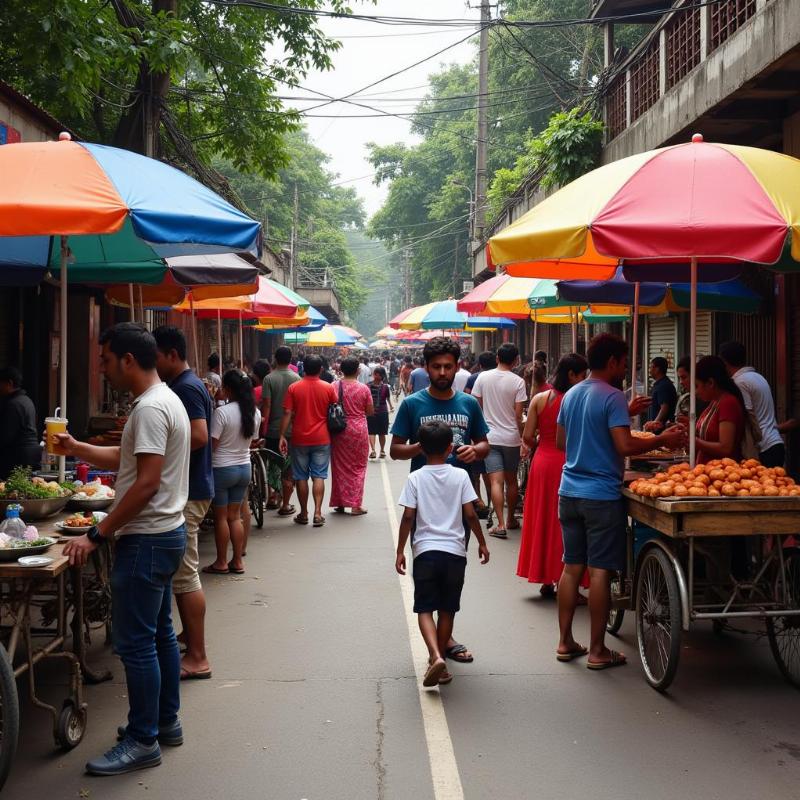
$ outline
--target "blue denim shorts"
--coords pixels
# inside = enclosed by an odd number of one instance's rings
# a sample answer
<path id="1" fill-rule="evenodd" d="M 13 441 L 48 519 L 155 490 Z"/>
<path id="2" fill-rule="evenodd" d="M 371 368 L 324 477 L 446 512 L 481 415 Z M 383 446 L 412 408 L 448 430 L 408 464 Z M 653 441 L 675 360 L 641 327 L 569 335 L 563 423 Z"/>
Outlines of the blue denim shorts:
<path id="1" fill-rule="evenodd" d="M 292 471 L 294 480 L 323 479 L 327 479 L 330 459 L 330 445 L 313 445 L 309 446 L 293 445 L 290 450 Z"/>
<path id="2" fill-rule="evenodd" d="M 219 507 L 238 504 L 242 502 L 250 482 L 251 474 L 251 464 L 222 467 L 215 467 L 213 471 L 215 492 L 212 505 Z"/>
<path id="3" fill-rule="evenodd" d="M 562 530 L 564 555 L 563 560 L 564 564 L 586 565 L 594 568 L 618 571 L 624 569 L 626 557 L 626 534 L 627 516 L 623 500 L 594 500 L 564 496 L 559 496 L 559 518 Z"/>

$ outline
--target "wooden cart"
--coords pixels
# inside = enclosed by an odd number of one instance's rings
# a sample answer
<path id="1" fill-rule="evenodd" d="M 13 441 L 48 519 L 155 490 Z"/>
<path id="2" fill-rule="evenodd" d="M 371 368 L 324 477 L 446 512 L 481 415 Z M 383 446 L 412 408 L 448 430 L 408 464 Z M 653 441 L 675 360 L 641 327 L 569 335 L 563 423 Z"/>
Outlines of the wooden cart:
<path id="1" fill-rule="evenodd" d="M 751 618 L 764 620 L 771 650 L 781 672 L 788 681 L 800 689 L 800 547 L 793 534 L 800 534 L 800 498 L 653 499 L 640 497 L 624 489 L 628 516 L 657 532 L 636 551 L 633 533 L 629 527 L 627 571 L 612 582 L 612 608 L 608 628 L 612 634 L 619 630 L 625 610 L 635 611 L 637 642 L 647 681 L 661 692 L 670 685 L 676 673 L 681 649 L 681 635 L 695 621 L 709 620 L 718 628 L 728 621 Z M 745 576 L 734 577 L 731 568 L 732 537 L 751 537 L 740 540 L 746 545 Z"/>

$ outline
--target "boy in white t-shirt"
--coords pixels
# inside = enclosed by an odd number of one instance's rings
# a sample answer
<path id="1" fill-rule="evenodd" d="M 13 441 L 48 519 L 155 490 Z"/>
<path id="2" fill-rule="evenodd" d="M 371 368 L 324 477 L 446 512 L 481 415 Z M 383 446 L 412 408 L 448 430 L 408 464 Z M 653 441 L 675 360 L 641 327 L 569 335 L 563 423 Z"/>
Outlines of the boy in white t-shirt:
<path id="1" fill-rule="evenodd" d="M 415 591 L 414 612 L 418 614 L 419 627 L 429 652 L 429 663 L 422 685 L 430 687 L 451 682 L 452 677 L 447 671 L 443 655 L 452 633 L 455 613 L 459 611 L 467 559 L 465 520 L 479 543 L 479 556 L 483 565 L 489 561 L 489 551 L 472 503 L 477 498 L 468 472 L 445 463 L 453 447 L 453 434 L 450 426 L 439 420 L 428 420 L 420 426 L 417 438 L 428 464 L 410 474 L 399 499 L 404 511 L 400 527 L 395 567 L 400 575 L 406 574 L 405 547 L 411 535 Z M 437 611 L 437 621 L 432 615 Z"/>

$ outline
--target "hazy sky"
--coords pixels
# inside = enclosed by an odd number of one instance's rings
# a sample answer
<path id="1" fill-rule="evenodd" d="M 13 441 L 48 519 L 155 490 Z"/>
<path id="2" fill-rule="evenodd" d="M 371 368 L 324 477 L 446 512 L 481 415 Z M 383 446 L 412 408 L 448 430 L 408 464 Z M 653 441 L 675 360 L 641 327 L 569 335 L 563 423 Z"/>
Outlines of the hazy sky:
<path id="1" fill-rule="evenodd" d="M 334 67 L 330 72 L 314 72 L 303 82 L 303 86 L 338 98 L 360 90 L 368 84 L 402 69 L 467 36 L 470 28 L 435 28 L 381 25 L 366 21 L 325 19 L 320 22 L 326 33 L 342 41 L 342 48 L 333 57 Z M 333 119 L 309 118 L 306 122 L 311 138 L 318 147 L 331 156 L 330 169 L 364 198 L 367 211 L 370 215 L 380 207 L 385 193 L 385 187 L 376 187 L 368 176 L 373 170 L 366 157 L 366 142 L 386 144 L 398 141 L 413 142 L 408 121 L 391 117 L 348 119 L 344 116 L 375 113 L 339 101 L 308 113 L 337 117 Z M 423 64 L 383 82 L 351 99 L 372 105 L 381 110 L 405 113 L 414 109 L 415 99 L 424 96 L 429 75 L 437 71 L 442 64 L 469 61 L 476 52 L 476 37 Z M 447 19 L 480 18 L 479 10 L 468 6 L 465 0 L 379 0 L 375 5 L 353 2 L 350 7 L 357 13 Z M 310 92 L 298 89 L 295 95 L 309 97 Z M 313 103 L 299 102 L 295 107 L 308 108 Z"/>

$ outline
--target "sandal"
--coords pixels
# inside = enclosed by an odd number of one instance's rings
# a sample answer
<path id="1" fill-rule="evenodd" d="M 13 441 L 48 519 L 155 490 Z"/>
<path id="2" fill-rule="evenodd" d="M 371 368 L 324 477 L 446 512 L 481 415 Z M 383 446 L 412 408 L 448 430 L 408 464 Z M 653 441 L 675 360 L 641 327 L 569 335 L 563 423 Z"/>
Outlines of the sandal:
<path id="1" fill-rule="evenodd" d="M 588 653 L 588 648 L 578 645 L 576 648 L 565 653 L 556 653 L 557 660 L 562 663 L 566 663 L 583 656 Z"/>
<path id="2" fill-rule="evenodd" d="M 422 683 L 424 687 L 432 687 L 438 685 L 440 679 L 444 672 L 446 672 L 446 664 L 444 659 L 439 659 L 429 664 Z"/>
<path id="3" fill-rule="evenodd" d="M 279 503 L 273 501 L 266 503 L 265 509 L 268 510 L 275 510 L 280 508 L 280 507 Z"/>
<path id="4" fill-rule="evenodd" d="M 232 562 L 228 562 L 228 568 L 230 573 L 240 575 L 245 573 L 245 571 L 242 567 L 238 569 L 234 567 Z"/>
<path id="5" fill-rule="evenodd" d="M 384 459 L 386 458 L 386 454 L 385 451 L 381 451 L 380 456 L 380 458 Z"/>
<path id="6" fill-rule="evenodd" d="M 217 575 L 226 575 L 230 574 L 228 569 L 222 569 L 216 568 L 213 564 L 202 568 L 201 571 L 203 573 Z"/>
<path id="7" fill-rule="evenodd" d="M 515 518 L 512 518 L 512 519 L 511 523 L 507 525 L 507 530 L 516 530 L 520 529 L 520 525 L 519 521 Z"/>
<path id="8" fill-rule="evenodd" d="M 488 531 L 488 534 L 493 537 L 501 539 L 507 539 L 507 532 L 505 529 L 494 527 Z"/>
<path id="9" fill-rule="evenodd" d="M 446 685 L 452 682 L 454 676 L 445 669 L 444 673 L 441 676 L 438 681 L 439 685 Z"/>
<path id="10" fill-rule="evenodd" d="M 290 516 L 294 514 L 296 510 L 293 505 L 289 505 L 286 509 L 282 508 L 278 510 L 278 516 Z"/>
<path id="11" fill-rule="evenodd" d="M 458 643 L 445 650 L 445 658 L 448 658 L 459 663 L 472 663 L 474 658 L 465 645 Z"/>
<path id="12" fill-rule="evenodd" d="M 373 451 L 371 451 L 369 457 L 372 461 L 373 460 L 376 458 L 376 453 Z"/>
<path id="13" fill-rule="evenodd" d="M 307 525 L 309 520 L 307 514 L 297 514 L 293 519 L 294 523 L 300 525 Z"/>
<path id="14" fill-rule="evenodd" d="M 596 671 L 603 670 L 614 667 L 623 666 L 627 664 L 627 659 L 625 655 L 615 650 L 610 651 L 611 656 L 610 660 L 606 661 L 598 662 L 587 661 L 587 668 Z"/>
<path id="15" fill-rule="evenodd" d="M 359 516 L 364 515 L 368 513 L 366 509 L 360 508 L 358 509 L 351 509 L 351 516 Z"/>
<path id="16" fill-rule="evenodd" d="M 315 515 L 313 519 L 313 527 L 317 528 L 322 527 L 325 523 L 325 517 Z"/>

